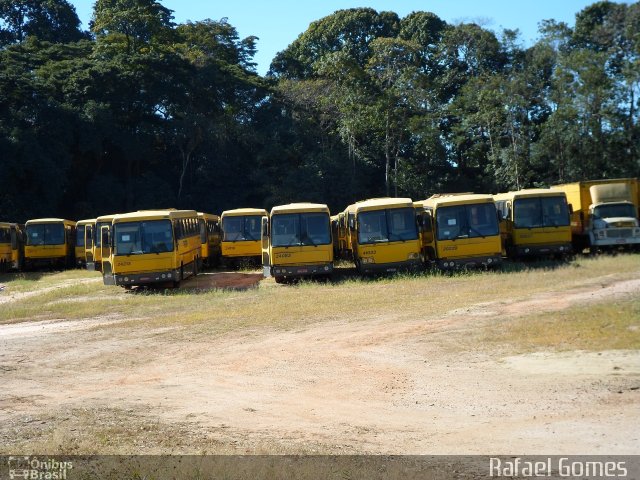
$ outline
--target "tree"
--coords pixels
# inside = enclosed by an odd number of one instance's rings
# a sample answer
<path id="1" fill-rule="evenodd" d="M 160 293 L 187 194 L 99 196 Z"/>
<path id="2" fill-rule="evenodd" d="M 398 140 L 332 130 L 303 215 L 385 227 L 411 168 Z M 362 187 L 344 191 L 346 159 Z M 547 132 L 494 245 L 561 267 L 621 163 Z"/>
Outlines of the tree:
<path id="1" fill-rule="evenodd" d="M 0 47 L 22 42 L 29 37 L 36 37 L 40 40 L 56 43 L 64 43 L 77 41 L 85 37 L 80 30 L 80 21 L 73 6 L 66 0 L 0 0 Z"/>

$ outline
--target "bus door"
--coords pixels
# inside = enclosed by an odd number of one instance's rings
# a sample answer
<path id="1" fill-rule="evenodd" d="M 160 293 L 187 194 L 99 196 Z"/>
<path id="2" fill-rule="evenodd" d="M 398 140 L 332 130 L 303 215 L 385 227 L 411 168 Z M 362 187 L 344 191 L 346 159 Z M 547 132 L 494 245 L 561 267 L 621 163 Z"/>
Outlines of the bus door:
<path id="1" fill-rule="evenodd" d="M 427 261 L 435 259 L 434 225 L 433 210 L 429 209 L 425 209 L 422 215 L 421 235 L 422 239 L 421 246 L 423 257 L 423 261 L 427 262 Z"/>
<path id="2" fill-rule="evenodd" d="M 261 220 L 261 242 L 262 256 L 263 274 L 266 279 L 271 276 L 270 266 L 269 243 L 269 221 L 268 217 L 264 216 Z"/>
<path id="3" fill-rule="evenodd" d="M 100 231 L 101 239 L 101 244 L 100 248 L 102 259 L 102 267 L 103 281 L 105 285 L 115 285 L 115 278 L 112 272 L 112 267 L 110 253 L 110 239 L 110 230 L 109 226 L 103 226 Z"/>
<path id="4" fill-rule="evenodd" d="M 86 266 L 87 270 L 95 270 L 95 265 L 93 255 L 94 242 L 93 241 L 93 225 L 87 224 L 85 227 L 85 234 L 84 238 L 85 246 L 85 256 Z M 88 266 L 91 265 L 91 268 Z"/>

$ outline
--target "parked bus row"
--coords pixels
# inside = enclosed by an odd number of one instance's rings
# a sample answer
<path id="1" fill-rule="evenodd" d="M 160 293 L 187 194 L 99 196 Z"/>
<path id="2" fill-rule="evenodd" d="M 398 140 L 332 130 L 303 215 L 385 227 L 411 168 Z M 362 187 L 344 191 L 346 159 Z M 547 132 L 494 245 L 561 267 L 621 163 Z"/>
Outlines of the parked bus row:
<path id="1" fill-rule="evenodd" d="M 220 216 L 188 210 L 149 210 L 103 216 L 76 222 L 53 218 L 29 220 L 25 225 L 0 223 L 0 267 L 7 269 L 34 268 L 40 266 L 69 267 L 75 265 L 102 272 L 105 283 L 124 286 L 179 282 L 209 266 L 244 258 L 261 259 L 265 275 L 272 276 L 280 283 L 293 278 L 332 274 L 336 259 L 351 261 L 360 273 L 388 272 L 432 266 L 445 270 L 467 267 L 498 268 L 504 258 L 563 256 L 585 249 L 640 245 L 638 214 L 640 196 L 637 179 L 618 179 L 561 185 L 548 189 L 531 189 L 494 195 L 478 194 L 439 194 L 417 202 L 407 198 L 379 198 L 355 202 L 333 217 L 325 204 L 298 203 L 273 207 L 270 212 L 260 209 L 238 209 L 223 212 Z"/>

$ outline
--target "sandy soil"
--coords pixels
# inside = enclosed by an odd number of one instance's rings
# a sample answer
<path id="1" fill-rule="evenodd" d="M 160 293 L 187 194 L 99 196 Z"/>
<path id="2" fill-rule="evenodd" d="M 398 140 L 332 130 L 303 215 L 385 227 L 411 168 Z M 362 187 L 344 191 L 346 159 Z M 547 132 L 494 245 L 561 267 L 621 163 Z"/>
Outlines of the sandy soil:
<path id="1" fill-rule="evenodd" d="M 104 318 L 77 322 L 31 322 L 0 327 L 0 445 L 19 446 L 43 432 L 57 432 L 61 449 L 90 422 L 93 428 L 138 430 L 134 451 L 141 453 L 247 452 L 252 453 L 517 454 L 636 454 L 640 446 L 640 351 L 567 352 L 504 356 L 498 351 L 456 351 L 445 340 L 464 335 L 496 319 L 507 320 L 532 311 L 558 311 L 580 302 L 640 294 L 640 279 L 621 281 L 605 278 L 569 292 L 546 293 L 517 302 L 492 302 L 450 312 L 438 318 L 373 318 L 308 326 L 294 331 L 250 331 L 208 338 L 196 337 L 174 328 L 131 330 L 105 328 L 119 319 Z M 218 274 L 197 280 L 198 284 L 250 288 L 258 279 L 252 274 Z M 108 453 L 121 452 L 116 444 Z"/>

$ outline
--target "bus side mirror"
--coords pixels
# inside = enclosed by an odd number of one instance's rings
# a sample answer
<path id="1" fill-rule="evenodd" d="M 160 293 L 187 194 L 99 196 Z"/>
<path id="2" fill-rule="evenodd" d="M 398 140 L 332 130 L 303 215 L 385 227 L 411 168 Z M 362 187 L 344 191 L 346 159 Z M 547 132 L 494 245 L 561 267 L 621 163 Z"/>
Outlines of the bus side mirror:
<path id="1" fill-rule="evenodd" d="M 261 221 L 262 231 L 262 236 L 264 237 L 268 237 L 269 233 L 269 221 L 268 217 L 264 216 L 266 217 L 262 217 Z"/>
<path id="2" fill-rule="evenodd" d="M 351 230 L 354 230 L 355 228 L 355 220 L 352 216 L 348 221 L 348 225 Z"/>
<path id="3" fill-rule="evenodd" d="M 568 204 L 568 210 L 570 215 L 574 213 L 573 211 L 573 207 L 572 204 Z"/>

